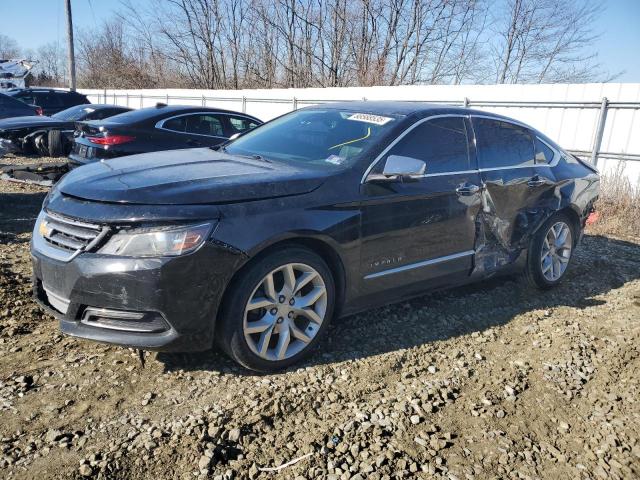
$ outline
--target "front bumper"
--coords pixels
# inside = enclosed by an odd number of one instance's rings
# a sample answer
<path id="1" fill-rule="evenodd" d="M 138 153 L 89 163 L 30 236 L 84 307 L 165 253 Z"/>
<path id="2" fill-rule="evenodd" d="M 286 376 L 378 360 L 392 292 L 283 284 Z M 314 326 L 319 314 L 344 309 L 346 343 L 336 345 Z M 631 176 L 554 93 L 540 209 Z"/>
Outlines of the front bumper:
<path id="1" fill-rule="evenodd" d="M 33 291 L 35 299 L 46 311 L 59 319 L 62 332 L 72 336 L 113 344 L 149 350 L 188 352 L 206 350 L 212 346 L 218 309 L 226 286 L 243 260 L 241 254 L 207 241 L 203 247 L 191 254 L 178 257 L 148 258 L 130 258 L 102 255 L 94 253 L 82 253 L 68 262 L 52 259 L 31 247 L 33 270 Z"/>

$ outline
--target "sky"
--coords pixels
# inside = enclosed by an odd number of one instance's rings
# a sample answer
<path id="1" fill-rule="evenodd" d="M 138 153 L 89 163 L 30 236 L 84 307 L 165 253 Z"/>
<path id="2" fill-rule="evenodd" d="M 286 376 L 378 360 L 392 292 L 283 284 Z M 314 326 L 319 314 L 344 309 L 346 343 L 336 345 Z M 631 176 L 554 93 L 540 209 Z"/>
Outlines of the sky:
<path id="1" fill-rule="evenodd" d="M 603 68 L 611 74 L 625 72 L 614 80 L 618 82 L 640 82 L 640 0 L 605 0 L 601 21 L 598 26 L 602 35 L 594 45 L 594 49 Z M 16 40 L 23 49 L 34 49 L 43 44 L 57 40 L 64 46 L 66 29 L 63 0 L 0 0 L 0 32 Z M 75 30 L 90 30 L 97 27 L 103 18 L 107 17 L 121 6 L 120 0 L 72 0 Z M 145 3 L 149 0 L 135 0 L 134 3 Z"/>

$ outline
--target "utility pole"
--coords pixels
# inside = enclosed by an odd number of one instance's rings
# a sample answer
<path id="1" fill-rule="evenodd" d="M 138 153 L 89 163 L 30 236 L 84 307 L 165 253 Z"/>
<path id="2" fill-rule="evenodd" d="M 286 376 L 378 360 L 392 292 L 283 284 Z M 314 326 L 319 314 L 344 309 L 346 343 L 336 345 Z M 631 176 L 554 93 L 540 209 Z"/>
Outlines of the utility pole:
<path id="1" fill-rule="evenodd" d="M 76 81 L 75 58 L 74 51 L 73 28 L 71 6 L 71 0 L 65 0 L 65 6 L 67 21 L 68 58 L 68 70 L 70 82 L 70 88 L 72 91 L 76 91 Z"/>

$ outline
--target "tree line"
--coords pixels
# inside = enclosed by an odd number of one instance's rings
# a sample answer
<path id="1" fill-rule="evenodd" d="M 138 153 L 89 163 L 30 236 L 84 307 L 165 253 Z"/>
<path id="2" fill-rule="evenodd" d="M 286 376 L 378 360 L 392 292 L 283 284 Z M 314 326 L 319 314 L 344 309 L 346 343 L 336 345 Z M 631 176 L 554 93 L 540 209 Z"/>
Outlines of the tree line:
<path id="1" fill-rule="evenodd" d="M 597 37 L 596 23 L 602 10 L 599 0 L 183 0 L 153 0 L 143 3 L 125 0 L 119 12 L 90 32 L 79 29 L 76 47 L 79 85 L 88 88 L 186 88 L 223 89 L 480 83 L 561 83 L 611 80 L 611 76 L 601 70 L 592 48 Z M 38 50 L 40 83 L 64 84 L 64 51 L 51 44 Z"/>

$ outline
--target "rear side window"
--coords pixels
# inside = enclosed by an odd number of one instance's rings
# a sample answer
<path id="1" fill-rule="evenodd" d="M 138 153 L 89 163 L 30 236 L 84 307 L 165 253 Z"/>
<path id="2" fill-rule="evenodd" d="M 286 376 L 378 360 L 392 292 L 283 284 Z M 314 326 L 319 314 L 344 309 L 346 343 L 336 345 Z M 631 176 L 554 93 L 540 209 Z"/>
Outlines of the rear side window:
<path id="1" fill-rule="evenodd" d="M 83 95 L 79 94 L 76 92 L 66 92 L 58 95 L 64 105 L 71 106 L 85 104 L 89 103 L 87 98 Z"/>
<path id="2" fill-rule="evenodd" d="M 550 148 L 543 142 L 540 139 L 536 138 L 535 143 L 535 158 L 536 164 L 549 164 L 553 161 L 554 155 L 554 151 Z"/>
<path id="3" fill-rule="evenodd" d="M 20 94 L 14 95 L 14 98 L 16 98 L 24 103 L 31 105 L 35 105 L 36 104 L 36 100 L 32 94 L 30 93 L 25 92 Z"/>
<path id="4" fill-rule="evenodd" d="M 186 116 L 186 125 L 185 132 L 200 135 L 225 137 L 223 126 L 221 120 L 217 116 L 206 114 L 208 115 L 201 114 L 203 115 L 194 115 Z"/>
<path id="5" fill-rule="evenodd" d="M 43 107 L 52 107 L 56 108 L 62 106 L 62 102 L 59 97 L 59 96 L 51 92 L 45 93 L 35 93 L 36 100 L 36 104 Z"/>
<path id="6" fill-rule="evenodd" d="M 531 133 L 525 128 L 504 121 L 482 118 L 473 118 L 473 122 L 477 143 L 479 166 L 486 169 L 534 165 L 534 142 Z"/>
<path id="7" fill-rule="evenodd" d="M 469 170 L 469 155 L 466 125 L 463 117 L 444 117 L 426 121 L 419 125 L 402 138 L 388 153 L 387 157 L 391 155 L 405 156 L 423 160 L 426 164 L 426 174 L 444 173 Z"/>

